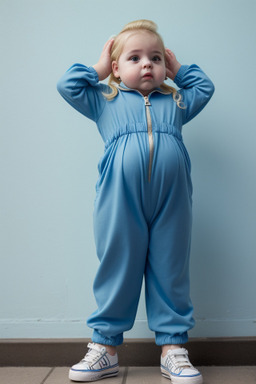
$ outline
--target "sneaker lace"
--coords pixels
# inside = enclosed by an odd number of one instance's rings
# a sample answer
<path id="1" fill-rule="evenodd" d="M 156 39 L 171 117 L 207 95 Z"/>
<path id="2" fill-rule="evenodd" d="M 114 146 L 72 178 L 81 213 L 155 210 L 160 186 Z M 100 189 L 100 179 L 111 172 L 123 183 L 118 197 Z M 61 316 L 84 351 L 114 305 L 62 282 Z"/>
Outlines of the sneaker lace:
<path id="1" fill-rule="evenodd" d="M 168 354 L 171 361 L 171 363 L 174 367 L 175 370 L 179 370 L 179 371 L 185 368 L 194 368 L 190 362 L 188 356 L 188 352 L 186 349 L 182 348 L 181 349 L 173 350 Z"/>
<path id="2" fill-rule="evenodd" d="M 85 362 L 86 363 L 91 364 L 98 360 L 102 354 L 102 352 L 99 348 L 99 347 L 94 344 L 90 343 L 88 345 L 89 350 L 88 351 L 84 357 L 81 362 Z"/>

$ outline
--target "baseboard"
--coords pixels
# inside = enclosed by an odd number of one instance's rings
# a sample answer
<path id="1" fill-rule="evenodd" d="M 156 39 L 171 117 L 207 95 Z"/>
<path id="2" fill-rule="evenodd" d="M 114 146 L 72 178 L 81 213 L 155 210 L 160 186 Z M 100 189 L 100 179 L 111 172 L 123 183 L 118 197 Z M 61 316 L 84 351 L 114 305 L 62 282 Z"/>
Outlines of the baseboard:
<path id="1" fill-rule="evenodd" d="M 0 366 L 69 366 L 81 360 L 86 352 L 86 345 L 90 339 L 0 339 Z M 256 359 L 256 338 L 251 337 L 247 338 L 217 338 L 191 339 L 185 346 L 189 351 L 190 358 L 194 365 L 201 366 L 238 366 L 255 365 Z M 155 366 L 159 365 L 160 347 L 156 346 L 153 339 L 127 339 L 122 346 L 118 347 L 119 362 L 121 366 Z"/>

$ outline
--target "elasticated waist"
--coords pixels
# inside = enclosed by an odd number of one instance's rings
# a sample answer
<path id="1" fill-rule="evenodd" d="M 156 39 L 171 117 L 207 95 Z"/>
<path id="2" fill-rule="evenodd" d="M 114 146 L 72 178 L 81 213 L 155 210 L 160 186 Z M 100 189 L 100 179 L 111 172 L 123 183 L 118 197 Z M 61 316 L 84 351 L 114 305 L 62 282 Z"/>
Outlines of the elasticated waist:
<path id="1" fill-rule="evenodd" d="M 105 141 L 105 147 L 107 148 L 112 142 L 125 135 L 145 133 L 147 133 L 147 127 L 142 124 L 138 124 L 134 125 L 126 125 L 123 130 L 121 127 L 112 137 Z M 166 134 L 171 135 L 175 137 L 179 140 L 182 140 L 182 136 L 181 131 L 174 126 L 172 125 L 163 123 L 160 128 L 159 125 L 157 128 L 153 127 L 152 132 L 155 133 Z"/>

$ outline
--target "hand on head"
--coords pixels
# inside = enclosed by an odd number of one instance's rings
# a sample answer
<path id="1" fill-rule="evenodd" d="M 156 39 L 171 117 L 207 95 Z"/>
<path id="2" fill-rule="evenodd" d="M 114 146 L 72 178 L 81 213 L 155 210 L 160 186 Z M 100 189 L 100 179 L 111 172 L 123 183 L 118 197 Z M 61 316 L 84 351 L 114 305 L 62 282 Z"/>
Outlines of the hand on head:
<path id="1" fill-rule="evenodd" d="M 93 66 L 93 68 L 97 71 L 99 79 L 99 80 L 103 80 L 107 78 L 109 76 L 112 71 L 111 55 L 111 51 L 114 41 L 113 37 L 106 42 L 104 46 L 99 60 L 98 63 Z"/>
<path id="2" fill-rule="evenodd" d="M 166 76 L 173 80 L 176 76 L 179 69 L 180 69 L 181 65 L 177 60 L 175 55 L 170 49 L 166 48 L 165 52 L 166 66 Z"/>

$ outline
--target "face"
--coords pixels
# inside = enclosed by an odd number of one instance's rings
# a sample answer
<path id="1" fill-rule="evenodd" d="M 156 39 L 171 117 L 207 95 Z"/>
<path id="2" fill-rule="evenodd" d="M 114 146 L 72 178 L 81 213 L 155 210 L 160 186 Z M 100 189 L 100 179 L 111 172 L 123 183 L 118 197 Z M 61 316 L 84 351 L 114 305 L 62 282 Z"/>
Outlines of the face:
<path id="1" fill-rule="evenodd" d="M 152 33 L 144 31 L 140 31 L 132 34 L 127 38 L 122 52 L 118 60 L 119 61 L 113 61 L 112 68 L 114 76 L 118 78 L 120 77 L 122 81 L 128 88 L 135 89 L 142 93 L 144 96 L 149 94 L 153 90 L 158 87 L 164 82 L 166 75 L 165 59 L 162 46 L 157 36 Z"/>

